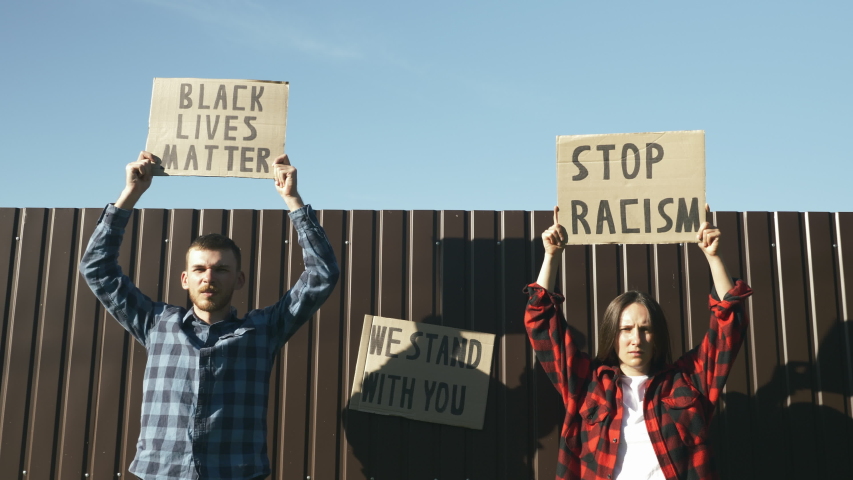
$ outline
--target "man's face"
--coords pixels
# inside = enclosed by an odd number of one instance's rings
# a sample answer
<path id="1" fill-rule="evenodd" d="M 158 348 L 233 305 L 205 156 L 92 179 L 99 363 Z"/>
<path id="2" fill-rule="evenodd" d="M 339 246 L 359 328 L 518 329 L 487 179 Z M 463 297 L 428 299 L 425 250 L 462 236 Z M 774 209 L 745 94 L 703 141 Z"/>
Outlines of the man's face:
<path id="1" fill-rule="evenodd" d="M 206 250 L 193 248 L 187 253 L 187 270 L 181 274 L 182 287 L 187 290 L 194 306 L 199 310 L 212 313 L 230 308 L 233 291 L 242 287 L 245 280 L 244 274 L 237 269 L 237 262 L 233 252 L 229 250 Z"/>

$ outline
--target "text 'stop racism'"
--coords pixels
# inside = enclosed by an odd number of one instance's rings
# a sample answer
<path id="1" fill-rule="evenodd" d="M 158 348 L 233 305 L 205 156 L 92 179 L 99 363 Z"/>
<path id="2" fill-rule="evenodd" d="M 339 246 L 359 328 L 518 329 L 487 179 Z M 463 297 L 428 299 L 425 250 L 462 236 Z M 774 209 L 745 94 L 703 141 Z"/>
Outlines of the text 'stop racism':
<path id="1" fill-rule="evenodd" d="M 560 222 L 568 231 L 570 244 L 597 244 L 620 243 L 635 244 L 696 242 L 696 232 L 705 218 L 705 175 L 704 130 L 648 133 L 557 136 L 557 176 Z"/>

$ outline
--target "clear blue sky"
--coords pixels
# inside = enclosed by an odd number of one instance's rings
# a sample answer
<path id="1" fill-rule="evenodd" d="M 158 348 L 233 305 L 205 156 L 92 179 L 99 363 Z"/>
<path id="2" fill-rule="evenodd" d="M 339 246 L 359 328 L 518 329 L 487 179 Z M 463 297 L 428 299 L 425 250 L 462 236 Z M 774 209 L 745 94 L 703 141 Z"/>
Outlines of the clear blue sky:
<path id="1" fill-rule="evenodd" d="M 843 1 L 590 2 L 548 1 L 511 2 L 437 1 L 425 2 L 385 1 L 101 0 L 3 2 L 0 8 L 0 136 L 3 170 L 0 207 L 98 207 L 116 199 L 123 185 L 124 167 L 145 145 L 153 77 L 236 78 L 291 82 L 286 150 L 300 173 L 300 192 L 319 209 L 388 209 L 541 210 L 556 204 L 555 137 L 559 135 L 705 129 L 706 133 L 707 199 L 715 210 L 853 211 L 850 182 L 853 97 L 853 6 Z M 284 208 L 270 181 L 229 178 L 160 177 L 137 206 L 156 208 Z"/>

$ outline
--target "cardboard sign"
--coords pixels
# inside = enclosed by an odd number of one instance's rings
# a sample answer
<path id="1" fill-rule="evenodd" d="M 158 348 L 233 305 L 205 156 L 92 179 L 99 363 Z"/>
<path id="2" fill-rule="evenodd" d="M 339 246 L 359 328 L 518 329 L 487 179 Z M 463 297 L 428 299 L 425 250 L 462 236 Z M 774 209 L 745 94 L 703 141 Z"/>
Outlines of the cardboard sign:
<path id="1" fill-rule="evenodd" d="M 365 412 L 395 415 L 417 420 L 460 426 L 475 429 L 482 429 L 488 392 L 495 335 L 408 321 L 366 315 L 363 330 L 349 408 Z"/>
<path id="2" fill-rule="evenodd" d="M 220 80 L 177 78 L 155 78 L 153 90 L 146 150 L 159 157 L 167 175 L 196 176 L 226 176 L 256 178 L 270 178 L 270 164 L 284 149 L 287 106 L 289 86 L 287 82 L 275 82 L 248 80 Z"/>
<path id="3" fill-rule="evenodd" d="M 647 243 L 671 243 L 696 242 L 696 233 L 701 223 L 705 221 L 705 177 L 704 130 L 648 133 L 557 136 L 557 173 L 559 218 L 569 235 L 568 244 Z"/>

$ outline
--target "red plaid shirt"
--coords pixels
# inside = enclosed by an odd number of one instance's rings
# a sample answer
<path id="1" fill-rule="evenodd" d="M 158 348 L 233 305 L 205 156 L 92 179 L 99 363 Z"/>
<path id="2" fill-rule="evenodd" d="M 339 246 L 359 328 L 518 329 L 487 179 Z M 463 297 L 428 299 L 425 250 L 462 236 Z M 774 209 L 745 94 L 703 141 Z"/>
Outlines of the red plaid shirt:
<path id="1" fill-rule="evenodd" d="M 672 365 L 650 375 L 644 402 L 645 423 L 663 473 L 668 480 L 685 479 L 705 480 L 718 478 L 711 462 L 712 454 L 707 433 L 710 421 L 743 338 L 748 323 L 740 304 L 753 291 L 742 281 L 738 281 L 721 302 L 713 293 L 708 300 L 711 313 L 710 328 L 699 346 L 686 353 Z M 529 299 L 525 317 L 525 325 L 532 345 L 540 364 L 561 395 L 566 409 L 558 457 L 557 479 L 611 479 L 617 458 L 618 443 L 621 439 L 622 393 L 618 379 L 620 369 L 603 365 L 575 348 L 558 305 L 564 301 L 563 295 L 551 293 L 535 283 L 528 286 Z"/>

